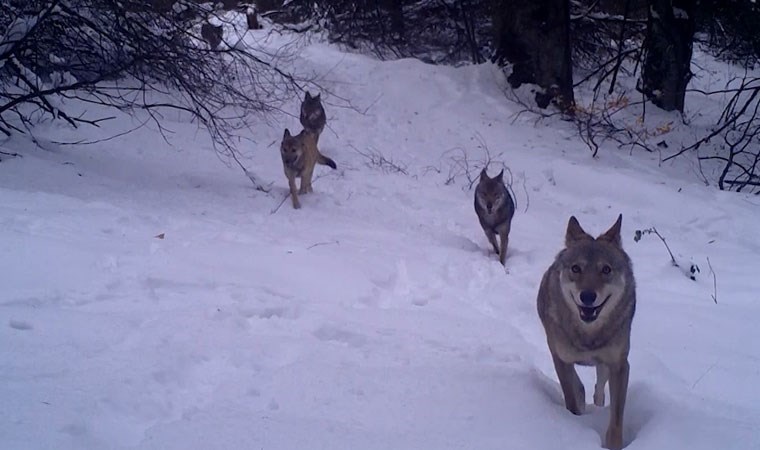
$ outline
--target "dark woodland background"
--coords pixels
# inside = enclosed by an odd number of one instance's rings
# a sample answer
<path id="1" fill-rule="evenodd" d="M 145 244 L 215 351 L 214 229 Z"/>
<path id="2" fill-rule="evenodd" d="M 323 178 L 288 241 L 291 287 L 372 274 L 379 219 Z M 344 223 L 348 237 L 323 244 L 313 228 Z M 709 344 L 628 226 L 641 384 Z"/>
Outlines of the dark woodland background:
<path id="1" fill-rule="evenodd" d="M 382 59 L 412 57 L 434 64 L 460 65 L 493 62 L 503 67 L 511 87 L 533 86 L 533 98 L 525 107 L 539 114 L 558 115 L 577 124 L 579 133 L 596 157 L 601 141 L 611 139 L 620 145 L 656 152 L 657 141 L 631 133 L 615 116 L 621 111 L 638 106 L 644 115 L 647 107 L 683 113 L 693 73 L 694 47 L 734 66 L 735 76 L 729 84 L 701 94 L 725 97 L 725 110 L 698 139 L 671 150 L 664 160 L 690 154 L 706 164 L 717 164 L 721 168 L 716 183 L 720 189 L 760 193 L 760 123 L 758 119 L 760 79 L 751 74 L 760 54 L 760 9 L 753 0 L 295 0 L 224 1 L 215 3 L 184 0 L 3 0 L 0 9 L 0 125 L 1 134 L 31 134 L 42 116 L 65 121 L 75 127 L 98 124 L 105 117 L 87 117 L 67 111 L 55 102 L 56 96 L 128 111 L 146 110 L 160 126 L 160 110 L 170 108 L 188 113 L 209 131 L 220 152 L 236 158 L 232 139 L 238 129 L 278 108 L 274 99 L 300 92 L 306 82 L 280 70 L 261 49 L 252 49 L 224 41 L 222 14 L 233 9 L 247 14 L 249 28 L 259 28 L 264 19 L 295 33 L 324 32 L 330 41 Z M 594 92 L 592 105 L 575 102 L 580 87 Z M 635 80 L 635 92 L 621 90 L 621 79 Z M 222 108 L 235 114 L 218 114 Z"/>

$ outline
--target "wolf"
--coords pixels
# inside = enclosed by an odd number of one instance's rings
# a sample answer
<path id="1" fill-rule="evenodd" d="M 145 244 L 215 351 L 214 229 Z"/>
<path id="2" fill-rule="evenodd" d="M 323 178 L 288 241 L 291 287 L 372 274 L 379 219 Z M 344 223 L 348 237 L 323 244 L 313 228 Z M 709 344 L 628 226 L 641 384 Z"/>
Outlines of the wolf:
<path id="1" fill-rule="evenodd" d="M 593 399 L 595 406 L 603 407 L 605 400 L 604 386 L 609 380 L 610 402 L 610 418 L 603 445 L 606 449 L 617 450 L 623 447 L 623 418 L 628 386 L 630 337 L 636 302 L 636 287 L 631 260 L 623 249 L 620 234 L 622 219 L 621 213 L 611 228 L 596 238 L 586 233 L 573 215 L 569 220 L 565 240 L 565 248 L 558 253 L 553 263 L 543 275 L 537 297 L 537 308 L 563 394 L 566 408 L 578 416 L 585 411 L 585 389 L 573 365 L 596 366 L 596 381 Z"/>
<path id="2" fill-rule="evenodd" d="M 304 129 L 308 130 L 315 134 L 317 142 L 326 124 L 326 118 L 325 111 L 321 102 L 321 94 L 319 93 L 315 96 L 311 96 L 310 92 L 307 91 L 301 105 L 300 114 L 300 122 Z"/>
<path id="3" fill-rule="evenodd" d="M 293 207 L 299 210 L 300 204 L 297 194 L 305 194 L 313 191 L 311 183 L 314 168 L 317 163 L 336 169 L 337 165 L 332 159 L 321 154 L 317 147 L 317 139 L 316 134 L 306 129 L 302 130 L 298 135 L 292 136 L 288 128 L 285 128 L 280 150 L 285 174 L 288 180 Z M 301 188 L 296 193 L 296 177 L 301 177 Z"/>
<path id="4" fill-rule="evenodd" d="M 489 178 L 485 167 L 480 174 L 479 182 L 475 190 L 474 201 L 475 210 L 481 226 L 499 259 L 501 264 L 505 266 L 506 253 L 508 245 L 508 239 L 515 210 L 514 202 L 503 180 L 503 170 L 493 178 Z M 501 245 L 497 246 L 496 237 L 498 233 Z"/>

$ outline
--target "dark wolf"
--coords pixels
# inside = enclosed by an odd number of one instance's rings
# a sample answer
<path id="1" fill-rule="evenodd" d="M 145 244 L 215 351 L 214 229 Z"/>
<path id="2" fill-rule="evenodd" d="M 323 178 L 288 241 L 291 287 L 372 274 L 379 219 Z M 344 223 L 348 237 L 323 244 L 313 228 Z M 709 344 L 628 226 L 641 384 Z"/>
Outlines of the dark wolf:
<path id="1" fill-rule="evenodd" d="M 301 105 L 300 114 L 300 122 L 303 128 L 315 134 L 317 142 L 326 124 L 326 118 L 325 111 L 321 102 L 321 94 L 318 93 L 316 96 L 311 96 L 310 92 L 307 91 Z"/>
<path id="2" fill-rule="evenodd" d="M 505 263 L 511 223 L 515 210 L 514 202 L 503 180 L 503 170 L 493 178 L 489 178 L 485 168 L 481 171 L 479 182 L 475 190 L 474 205 L 478 219 L 483 230 L 503 266 Z M 500 245 L 497 245 L 496 236 L 500 237 Z"/>

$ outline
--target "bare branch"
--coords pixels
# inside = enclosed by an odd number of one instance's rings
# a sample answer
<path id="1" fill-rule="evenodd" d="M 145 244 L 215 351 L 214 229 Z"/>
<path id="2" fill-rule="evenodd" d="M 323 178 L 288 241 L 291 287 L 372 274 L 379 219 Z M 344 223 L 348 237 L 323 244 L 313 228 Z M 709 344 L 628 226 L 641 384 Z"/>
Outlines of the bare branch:
<path id="1" fill-rule="evenodd" d="M 713 298 L 715 304 L 717 304 L 717 281 L 716 274 L 714 271 L 710 261 L 709 257 L 707 257 L 708 266 L 712 275 L 713 281 L 713 289 L 712 300 Z"/>

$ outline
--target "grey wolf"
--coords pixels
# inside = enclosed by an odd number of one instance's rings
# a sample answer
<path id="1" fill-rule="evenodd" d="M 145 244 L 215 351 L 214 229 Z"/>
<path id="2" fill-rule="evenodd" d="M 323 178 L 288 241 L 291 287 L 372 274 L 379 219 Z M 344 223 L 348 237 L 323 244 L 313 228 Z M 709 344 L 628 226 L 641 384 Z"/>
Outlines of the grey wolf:
<path id="1" fill-rule="evenodd" d="M 317 163 L 336 169 L 336 163 L 331 159 L 321 154 L 318 149 L 316 135 L 308 130 L 304 129 L 297 136 L 292 136 L 286 127 L 283 137 L 280 150 L 285 174 L 288 180 L 293 207 L 299 210 L 300 204 L 297 194 L 305 194 L 313 191 L 311 182 L 314 169 Z M 296 176 L 301 178 L 301 188 L 296 193 Z"/>
<path id="2" fill-rule="evenodd" d="M 636 304 L 635 283 L 631 260 L 622 247 L 620 234 L 622 219 L 622 213 L 610 229 L 596 238 L 586 233 L 574 216 L 569 219 L 565 240 L 565 248 L 558 253 L 553 263 L 543 275 L 537 297 L 538 314 L 545 331 L 548 345 L 563 394 L 566 408 L 578 416 L 585 411 L 585 389 L 575 369 L 576 364 L 596 367 L 596 381 L 593 399 L 595 405 L 602 407 L 605 401 L 605 385 L 609 380 L 610 402 L 610 418 L 603 445 L 607 449 L 617 450 L 623 447 L 623 418 L 629 378 L 629 366 L 628 359 L 631 329 Z"/>
<path id="3" fill-rule="evenodd" d="M 479 182 L 475 190 L 474 203 L 475 210 L 481 226 L 503 266 L 505 263 L 508 239 L 515 210 L 514 202 L 503 181 L 503 170 L 493 178 L 489 178 L 485 167 L 481 172 Z M 496 234 L 500 239 L 500 246 L 496 241 Z"/>
<path id="4" fill-rule="evenodd" d="M 319 93 L 315 96 L 311 96 L 310 92 L 307 91 L 301 105 L 300 114 L 300 122 L 304 129 L 308 130 L 315 134 L 317 142 L 326 124 L 326 118 L 325 111 L 321 102 L 321 94 Z"/>

